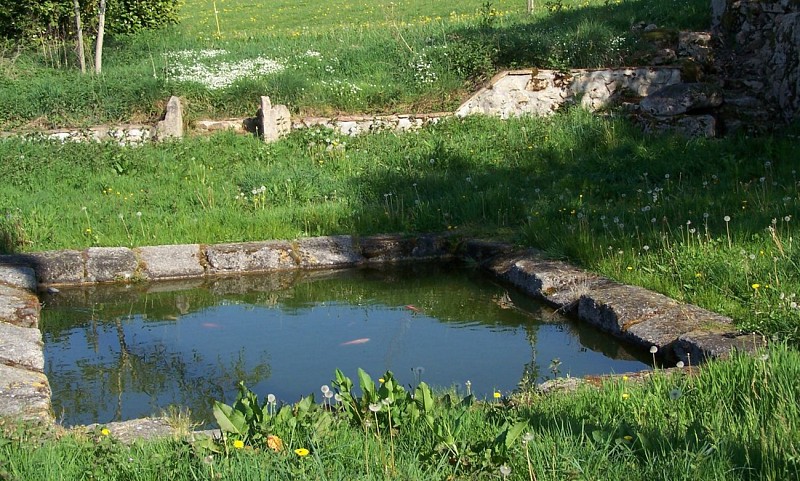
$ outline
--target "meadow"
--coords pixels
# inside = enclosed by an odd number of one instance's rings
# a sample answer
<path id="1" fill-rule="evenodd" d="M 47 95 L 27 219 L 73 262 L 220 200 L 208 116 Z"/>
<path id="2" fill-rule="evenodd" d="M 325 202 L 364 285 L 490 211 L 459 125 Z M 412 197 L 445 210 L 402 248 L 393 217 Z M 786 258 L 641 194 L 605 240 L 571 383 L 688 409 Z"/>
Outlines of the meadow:
<path id="1" fill-rule="evenodd" d="M 188 120 L 253 115 L 260 95 L 269 95 L 275 103 L 288 105 L 295 115 L 449 111 L 499 69 L 536 66 L 542 68 L 597 67 L 636 62 L 629 54 L 635 50 L 637 36 L 630 26 L 640 22 L 674 28 L 706 28 L 710 21 L 710 8 L 701 0 L 648 1 L 644 0 L 560 0 L 535 3 L 534 15 L 526 15 L 524 2 L 468 0 L 460 3 L 411 1 L 362 3 L 340 0 L 329 3 L 261 1 L 248 2 L 227 0 L 216 2 L 205 0 L 186 0 L 180 24 L 171 29 L 109 39 L 105 52 L 103 75 L 80 75 L 72 42 L 64 40 L 43 41 L 20 52 L 12 45 L 0 45 L 0 130 L 85 126 L 113 122 L 154 122 L 161 114 L 167 97 L 177 94 L 185 99 Z"/>
<path id="2" fill-rule="evenodd" d="M 693 139 L 647 135 L 611 112 L 601 117 L 575 108 L 547 118 L 496 119 L 479 117 L 448 120 L 411 134 L 381 133 L 349 138 L 324 129 L 303 129 L 272 145 L 228 133 L 132 148 L 110 144 L 64 144 L 27 137 L 0 140 L 0 254 L 72 248 L 285 239 L 316 235 L 433 232 L 498 239 L 541 249 L 546 255 L 731 316 L 740 328 L 771 340 L 769 351 L 679 372 L 658 371 L 653 380 L 638 384 L 618 378 L 573 394 L 498 393 L 498 399 L 472 400 L 437 390 L 429 405 L 415 408 L 399 393 L 389 401 L 428 413 L 400 421 L 372 399 L 359 398 L 357 411 L 288 402 L 294 423 L 268 415 L 252 436 L 230 435 L 224 443 L 191 443 L 180 439 L 122 445 L 103 427 L 87 435 L 0 421 L 0 480 L 49 479 L 424 479 L 793 479 L 799 477 L 798 346 L 800 339 L 800 247 L 797 243 L 800 182 L 796 160 L 798 125 L 758 138 Z M 259 94 L 288 105 L 295 115 L 449 110 L 500 67 L 588 67 L 627 64 L 638 48 L 632 26 L 642 22 L 673 28 L 705 28 L 711 18 L 707 1 L 537 1 L 530 17 L 520 2 L 338 2 L 216 1 L 187 0 L 179 26 L 109 41 L 104 75 L 79 75 L 63 40 L 32 46 L 16 55 L 8 45 L 0 56 L 0 130 L 156 120 L 171 93 L 186 99 L 188 123 L 202 117 L 250 116 Z M 277 453 L 266 440 L 277 435 L 284 445 Z M 191 424 L 182 415 L 172 417 L 185 431 Z"/>

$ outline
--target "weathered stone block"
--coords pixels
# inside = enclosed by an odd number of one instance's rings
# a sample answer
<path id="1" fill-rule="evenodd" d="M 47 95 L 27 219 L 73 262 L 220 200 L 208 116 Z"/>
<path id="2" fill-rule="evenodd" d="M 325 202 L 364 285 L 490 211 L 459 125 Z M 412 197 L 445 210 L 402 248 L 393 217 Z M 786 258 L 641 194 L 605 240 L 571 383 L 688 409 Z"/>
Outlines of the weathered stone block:
<path id="1" fill-rule="evenodd" d="M 156 136 L 157 140 L 164 140 L 172 138 L 181 138 L 184 134 L 182 106 L 180 100 L 177 96 L 171 96 L 166 107 L 166 111 L 164 119 L 158 122 L 156 128 Z"/>
<path id="2" fill-rule="evenodd" d="M 346 266 L 353 266 L 365 260 L 358 249 L 354 246 L 352 238 L 348 236 L 330 236 L 326 237 L 322 237 L 302 239 L 297 242 L 296 247 L 296 251 L 301 267 L 306 268 L 341 267 Z"/>
<path id="3" fill-rule="evenodd" d="M 722 104 L 723 98 L 721 89 L 716 85 L 704 83 L 681 83 L 666 86 L 652 93 L 643 99 L 640 104 L 642 110 L 652 115 L 661 116 L 673 116 L 704 108 L 716 107 Z"/>
<path id="4" fill-rule="evenodd" d="M 38 327 L 41 306 L 37 297 L 34 293 L 26 289 L 13 287 L 0 284 L 0 322 L 4 322 L 23 327 Z"/>
<path id="5" fill-rule="evenodd" d="M 680 32 L 678 40 L 678 54 L 685 57 L 689 57 L 702 64 L 708 64 L 712 59 L 711 36 L 710 32 Z"/>
<path id="6" fill-rule="evenodd" d="M 22 368 L 0 364 L 0 417 L 17 418 L 27 420 L 35 420 L 47 422 L 52 422 L 50 399 L 51 392 L 46 376 L 41 373 Z"/>
<path id="7" fill-rule="evenodd" d="M 358 239 L 356 242 L 364 258 L 369 261 L 388 262 L 406 260 L 410 257 L 414 247 L 414 240 L 408 237 L 397 235 L 377 235 Z"/>
<path id="8" fill-rule="evenodd" d="M 607 281 L 560 261 L 545 260 L 528 254 L 513 262 L 501 276 L 524 292 L 544 300 L 558 307 L 571 310 L 581 297 L 588 294 L 595 286 Z"/>
<path id="9" fill-rule="evenodd" d="M 262 96 L 260 102 L 260 107 L 257 113 L 257 134 L 266 142 L 272 142 L 288 134 L 291 130 L 291 118 L 290 113 L 287 107 L 283 105 L 272 106 L 269 97 Z"/>
<path id="10" fill-rule="evenodd" d="M 644 346 L 655 345 L 661 348 L 667 347 L 678 340 L 682 335 L 701 329 L 710 330 L 723 330 L 728 331 L 733 329 L 732 319 L 695 306 L 684 304 L 678 304 L 650 317 L 643 318 L 638 322 L 628 322 L 625 334 L 627 338 L 634 339 L 636 344 Z"/>
<path id="11" fill-rule="evenodd" d="M 71 284 L 83 282 L 85 273 L 85 264 L 82 251 L 65 250 L 61 251 L 49 251 L 26 254 L 0 255 L 0 264 L 8 266 L 23 266 L 31 268 L 35 271 L 38 282 L 44 284 Z"/>
<path id="12" fill-rule="evenodd" d="M 578 318 L 618 337 L 625 338 L 643 347 L 648 347 L 654 344 L 653 340 L 643 338 L 639 336 L 629 335 L 627 331 L 637 324 L 672 311 L 679 305 L 676 301 L 667 297 L 639 287 L 618 284 L 609 281 L 603 285 L 593 287 L 588 294 L 581 297 L 578 303 L 577 312 Z M 672 337 L 676 339 L 680 333 Z M 660 349 L 661 345 L 656 344 Z"/>
<path id="13" fill-rule="evenodd" d="M 411 252 L 412 256 L 418 259 L 447 259 L 453 257 L 454 248 L 453 244 L 457 242 L 455 239 L 445 236 L 429 235 L 424 235 L 416 238 L 415 244 Z"/>
<path id="14" fill-rule="evenodd" d="M 198 244 L 189 245 L 171 245 L 142 247 L 135 250 L 140 262 L 142 274 L 149 279 L 163 279 L 201 276 L 206 272 L 202 264 L 204 260 Z"/>
<path id="15" fill-rule="evenodd" d="M 131 280 L 136 272 L 137 268 L 137 262 L 134 254 L 131 249 L 119 247 L 93 247 L 86 250 L 87 259 L 86 262 L 86 280 L 89 282 L 101 282 L 124 281 Z"/>
<path id="16" fill-rule="evenodd" d="M 17 266 L 6 265 L 0 264 L 0 282 L 13 287 L 17 287 L 33 291 L 35 291 L 37 286 L 35 271 L 31 267 L 19 265 Z"/>
<path id="17" fill-rule="evenodd" d="M 274 242 L 257 242 L 222 244 L 207 246 L 205 250 L 208 272 L 210 274 L 238 273 L 297 268 L 298 261 L 290 243 L 286 242 L 276 241 Z"/>
<path id="18" fill-rule="evenodd" d="M 37 371 L 42 372 L 44 367 L 43 350 L 43 344 L 40 330 L 36 328 L 21 327 L 0 321 L 0 363 L 8 365 L 18 366 Z"/>
<path id="19" fill-rule="evenodd" d="M 706 360 L 717 358 L 727 358 L 733 350 L 741 352 L 753 352 L 765 346 L 763 339 L 755 334 L 746 334 L 705 329 L 701 329 L 681 335 L 673 347 L 673 352 L 675 357 L 687 364 L 696 365 Z"/>

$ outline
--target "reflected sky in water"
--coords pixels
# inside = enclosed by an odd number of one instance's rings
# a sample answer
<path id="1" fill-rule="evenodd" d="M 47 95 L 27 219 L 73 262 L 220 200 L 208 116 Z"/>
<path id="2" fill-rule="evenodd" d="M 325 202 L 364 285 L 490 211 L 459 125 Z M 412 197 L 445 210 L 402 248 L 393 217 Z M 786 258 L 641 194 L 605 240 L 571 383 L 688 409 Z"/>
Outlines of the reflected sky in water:
<path id="1" fill-rule="evenodd" d="M 287 403 L 314 392 L 319 400 L 321 384 L 330 384 L 337 368 L 355 380 L 358 366 L 376 378 L 389 369 L 403 385 L 412 386 L 420 379 L 436 386 L 463 389 L 468 379 L 477 397 L 490 397 L 493 390 L 512 391 L 524 380 L 542 381 L 557 374 L 579 376 L 646 369 L 646 354 L 626 350 L 606 335 L 564 319 L 551 310 L 472 270 L 438 266 L 387 269 L 366 269 L 208 280 L 168 285 L 161 284 L 66 290 L 46 299 L 41 321 L 45 340 L 46 373 L 52 386 L 54 411 L 67 425 L 114 421 L 158 414 L 171 405 L 187 407 L 199 421 L 213 421 L 209 408 L 212 398 L 233 402 L 236 382 L 243 379 L 260 397 L 271 393 Z"/>

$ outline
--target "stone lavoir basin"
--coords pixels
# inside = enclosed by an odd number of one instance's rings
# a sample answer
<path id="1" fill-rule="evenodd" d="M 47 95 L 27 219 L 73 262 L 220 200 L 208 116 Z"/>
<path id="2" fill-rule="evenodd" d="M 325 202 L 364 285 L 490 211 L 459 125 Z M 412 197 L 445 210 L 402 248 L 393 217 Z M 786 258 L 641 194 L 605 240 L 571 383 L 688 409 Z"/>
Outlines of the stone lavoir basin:
<path id="1" fill-rule="evenodd" d="M 167 325 L 190 329 L 182 334 L 164 334 L 193 340 L 178 354 L 162 347 L 152 349 L 151 356 L 161 353 L 167 364 L 156 364 L 156 369 L 180 371 L 193 363 L 222 366 L 214 375 L 221 383 L 207 382 L 209 396 L 225 396 L 225 382 L 247 376 L 254 385 L 280 393 L 289 402 L 330 380 L 337 363 L 369 369 L 375 378 L 388 367 L 409 386 L 421 378 L 429 383 L 465 389 L 467 379 L 475 383 L 476 394 L 485 395 L 497 389 L 507 391 L 521 381 L 535 383 L 552 376 L 608 373 L 642 369 L 652 346 L 657 346 L 659 362 L 667 364 L 680 360 L 694 365 L 737 349 L 753 349 L 752 336 L 739 334 L 729 318 L 634 286 L 624 285 L 510 245 L 445 235 L 405 236 L 384 235 L 364 238 L 340 236 L 232 244 L 159 246 L 136 248 L 103 248 L 0 256 L 0 415 L 52 422 L 55 415 L 71 424 L 102 422 L 159 413 L 148 387 L 140 408 L 126 410 L 91 389 L 107 389 L 113 384 L 113 376 L 107 373 L 94 388 L 74 384 L 92 372 L 91 341 L 118 346 L 111 354 L 118 363 L 133 362 L 125 352 L 133 328 L 141 331 L 131 339 L 151 338 Z M 441 296 L 407 301 L 398 298 L 360 305 L 360 300 L 313 297 L 301 310 L 322 312 L 323 318 L 354 317 L 357 311 L 375 311 L 365 320 L 347 320 L 343 325 L 317 319 L 292 319 L 297 331 L 325 341 L 296 352 L 296 365 L 321 357 L 324 377 L 303 383 L 306 368 L 294 372 L 277 362 L 293 353 L 280 351 L 293 336 L 277 337 L 262 359 L 246 351 L 258 351 L 252 333 L 269 318 L 274 332 L 294 306 L 281 299 L 289 289 L 312 289 L 306 279 L 366 275 L 391 280 L 400 270 L 371 269 L 401 263 L 412 280 L 431 276 L 423 265 L 462 260 L 480 268 L 494 282 L 481 281 L 490 288 L 481 295 L 460 284 L 441 283 Z M 90 310 L 106 295 L 132 305 L 131 299 L 158 299 L 156 291 L 176 289 L 184 289 L 206 283 L 228 294 L 256 296 L 256 301 L 221 295 L 210 311 L 233 305 L 237 310 L 212 319 L 194 318 L 194 311 L 179 294 L 166 294 L 177 311 L 152 320 L 146 310 L 109 316 L 103 323 L 101 313 Z M 76 335 L 70 325 L 47 319 L 44 326 L 48 344 L 48 370 L 54 378 L 47 380 L 40 323 L 41 302 L 37 294 L 57 312 L 72 297 L 83 297 L 84 308 L 62 317 L 84 317 L 93 328 Z M 466 372 L 455 372 L 452 367 L 467 361 L 446 362 L 448 342 L 458 351 L 487 349 Z M 184 372 L 185 376 L 166 376 L 172 392 L 184 393 L 204 380 L 202 374 Z M 466 313 L 437 313 L 431 306 L 464 296 Z M 243 348 L 217 356 L 210 349 L 232 333 Z M 81 357 L 85 369 L 57 374 L 52 365 Z M 506 365 L 478 378 L 481 365 L 495 358 Z M 402 346 L 382 345 L 377 340 L 392 329 Z M 478 322 L 484 308 L 495 311 L 499 317 L 487 323 Z M 320 271 L 347 267 L 367 267 L 347 274 Z M 83 414 L 65 414 L 69 403 L 85 407 Z M 449 332 L 437 343 L 429 344 L 436 330 Z M 551 341 L 552 331 L 567 332 L 565 339 Z M 570 348 L 569 335 L 584 342 Z M 227 324 L 232 317 L 242 318 L 243 325 Z M 273 273 L 268 276 L 240 276 L 252 273 Z M 58 351 L 60 359 L 52 362 L 49 356 Z M 330 285 L 347 285 L 347 281 L 332 281 Z M 404 333 L 403 325 L 420 333 Z M 51 385 L 58 398 L 51 403 Z M 133 376 L 131 369 L 115 375 Z M 257 322 L 248 312 L 259 311 Z M 103 290 L 97 284 L 115 284 Z M 180 396 L 163 402 L 181 402 Z M 301 380 L 292 387 L 287 379 Z M 284 281 L 302 279 L 298 285 Z M 147 284 L 142 281 L 171 281 Z"/>

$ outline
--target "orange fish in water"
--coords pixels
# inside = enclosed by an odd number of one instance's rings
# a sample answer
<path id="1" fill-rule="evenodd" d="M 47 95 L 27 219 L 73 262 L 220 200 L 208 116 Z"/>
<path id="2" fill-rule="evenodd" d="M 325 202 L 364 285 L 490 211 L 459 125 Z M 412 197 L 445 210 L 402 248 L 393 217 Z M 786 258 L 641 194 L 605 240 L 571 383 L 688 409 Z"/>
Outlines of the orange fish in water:
<path id="1" fill-rule="evenodd" d="M 405 305 L 407 306 L 403 306 L 407 309 L 417 313 L 422 313 L 422 310 L 419 308 L 413 305 Z"/>
<path id="2" fill-rule="evenodd" d="M 370 338 L 358 338 L 360 339 L 356 339 L 342 343 L 339 345 L 342 346 L 357 345 L 366 343 L 370 341 Z"/>

